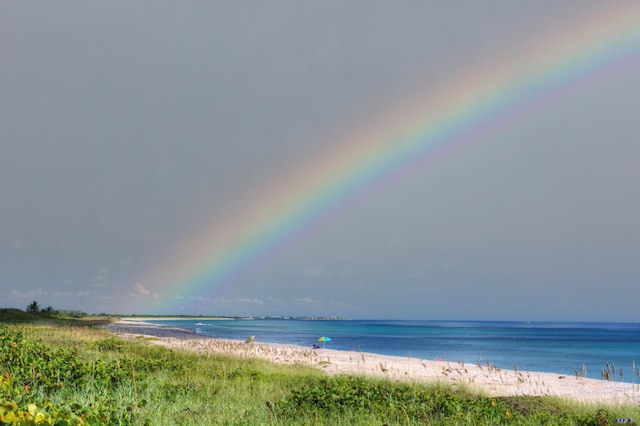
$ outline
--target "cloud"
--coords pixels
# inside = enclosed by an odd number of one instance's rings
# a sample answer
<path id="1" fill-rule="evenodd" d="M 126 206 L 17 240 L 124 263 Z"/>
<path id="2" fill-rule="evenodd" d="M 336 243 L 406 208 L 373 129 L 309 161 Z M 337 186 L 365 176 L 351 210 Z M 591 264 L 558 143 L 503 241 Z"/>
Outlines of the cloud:
<path id="1" fill-rule="evenodd" d="M 344 268 L 340 270 L 334 270 L 326 268 L 316 267 L 308 267 L 303 270 L 299 272 L 294 273 L 294 275 L 300 275 L 308 277 L 355 277 L 356 275 L 354 272 L 348 269 Z"/>
<path id="2" fill-rule="evenodd" d="M 226 305 L 241 304 L 248 304 L 261 305 L 265 302 L 257 298 L 213 298 L 201 295 L 185 296 L 180 294 L 176 294 L 169 297 L 173 300 L 180 301 L 186 300 L 191 301 L 204 302 L 208 302 L 212 304 L 222 304 Z"/>
<path id="3" fill-rule="evenodd" d="M 184 298 L 185 297 L 181 297 L 179 298 L 195 301 L 209 301 L 212 299 L 201 295 L 197 295 L 195 296 L 191 296 Z"/>
<path id="4" fill-rule="evenodd" d="M 303 297 L 301 298 L 294 298 L 293 302 L 300 305 L 304 305 L 308 306 L 311 305 L 318 306 L 322 304 L 322 302 L 318 300 L 310 298 L 311 297 Z"/>
<path id="5" fill-rule="evenodd" d="M 145 296 L 149 296 L 151 293 L 146 287 L 139 283 L 137 283 L 134 287 L 133 285 L 134 290 L 140 295 Z"/>
<path id="6" fill-rule="evenodd" d="M 11 290 L 10 292 L 12 296 L 19 298 L 27 298 L 40 297 L 44 297 L 49 295 L 49 292 L 41 288 L 37 288 L 39 289 L 23 292 L 16 290 Z"/>
<path id="7" fill-rule="evenodd" d="M 51 294 L 55 297 L 68 297 L 89 296 L 93 296 L 94 294 L 93 292 L 89 291 L 75 291 L 77 292 L 70 291 L 66 291 L 62 292 L 58 291 Z"/>
<path id="8" fill-rule="evenodd" d="M 134 293 L 132 293 L 132 295 L 137 296 L 147 296 L 151 295 L 151 293 L 144 285 L 140 283 L 136 283 L 134 286 Z"/>
<path id="9" fill-rule="evenodd" d="M 262 305 L 263 301 L 259 299 L 255 298 L 235 298 L 231 299 L 227 298 L 219 298 L 213 300 L 214 303 L 225 304 L 247 304 Z"/>
<path id="10" fill-rule="evenodd" d="M 285 306 L 290 307 L 295 306 L 303 308 L 313 307 L 315 308 L 332 309 L 355 310 L 359 310 L 361 309 L 350 303 L 341 301 L 333 300 L 328 302 L 310 297 L 306 296 L 292 299 L 286 299 L 279 297 L 270 296 L 266 299 L 270 306 L 278 307 Z"/>

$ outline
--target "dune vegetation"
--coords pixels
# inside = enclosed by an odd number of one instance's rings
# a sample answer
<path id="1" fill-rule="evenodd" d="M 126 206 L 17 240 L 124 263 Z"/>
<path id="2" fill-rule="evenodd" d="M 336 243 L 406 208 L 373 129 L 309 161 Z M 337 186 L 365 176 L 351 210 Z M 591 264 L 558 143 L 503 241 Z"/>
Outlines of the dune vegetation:
<path id="1" fill-rule="evenodd" d="M 149 337 L 129 339 L 119 337 L 98 326 L 110 319 L 93 317 L 69 318 L 3 309 L 0 314 L 0 424 L 101 425 L 391 425 L 607 425 L 632 422 L 640 417 L 639 407 L 612 407 L 572 404 L 553 397 L 519 397 L 497 398 L 436 384 L 423 385 L 351 376 L 328 377 L 317 368 L 299 365 L 275 365 L 259 359 L 247 359 L 196 353 L 153 345 Z"/>

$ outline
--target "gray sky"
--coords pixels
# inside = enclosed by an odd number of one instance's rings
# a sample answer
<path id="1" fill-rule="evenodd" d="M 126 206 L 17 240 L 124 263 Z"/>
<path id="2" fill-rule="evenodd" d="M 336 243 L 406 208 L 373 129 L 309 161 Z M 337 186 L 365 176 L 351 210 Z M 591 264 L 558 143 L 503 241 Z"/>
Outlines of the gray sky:
<path id="1" fill-rule="evenodd" d="M 192 289 L 178 281 L 170 292 L 142 280 L 184 240 L 236 213 L 261 193 L 264 185 L 308 164 L 390 108 L 456 74 L 467 75 L 556 28 L 570 27 L 578 11 L 574 1 L 474 1 L 261 2 L 2 2 L 0 15 L 0 306 L 24 308 L 34 299 L 44 306 L 90 312 L 243 315 L 336 315 L 357 318 L 578 320 L 637 321 L 640 267 L 639 127 L 640 65 L 607 78 L 508 123 L 462 149 L 449 153 L 334 217 L 324 227 L 277 256 L 242 273 L 220 294 L 213 289 Z M 580 2 L 583 9 L 599 3 Z M 599 7 L 618 7 L 616 1 Z"/>

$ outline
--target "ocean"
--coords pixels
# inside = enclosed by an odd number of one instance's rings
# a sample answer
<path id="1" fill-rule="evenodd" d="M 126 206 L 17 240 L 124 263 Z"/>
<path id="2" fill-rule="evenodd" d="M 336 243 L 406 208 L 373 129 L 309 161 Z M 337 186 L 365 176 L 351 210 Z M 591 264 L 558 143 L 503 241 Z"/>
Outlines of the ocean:
<path id="1" fill-rule="evenodd" d="M 615 365 L 616 375 L 610 378 L 620 381 L 640 383 L 640 376 L 637 369 L 640 365 L 640 323 L 546 322 L 445 321 L 355 320 L 303 320 L 257 319 L 211 320 L 203 319 L 182 319 L 178 320 L 152 320 L 147 322 L 159 325 L 180 327 L 199 334 L 214 337 L 244 340 L 253 335 L 256 342 L 292 344 L 307 347 L 317 344 L 332 349 L 368 352 L 429 360 L 440 359 L 486 365 L 490 363 L 499 368 L 558 373 L 572 376 L 586 368 L 586 377 L 601 379 L 603 370 L 611 370 Z M 324 343 L 317 340 L 323 335 L 332 339 Z"/>

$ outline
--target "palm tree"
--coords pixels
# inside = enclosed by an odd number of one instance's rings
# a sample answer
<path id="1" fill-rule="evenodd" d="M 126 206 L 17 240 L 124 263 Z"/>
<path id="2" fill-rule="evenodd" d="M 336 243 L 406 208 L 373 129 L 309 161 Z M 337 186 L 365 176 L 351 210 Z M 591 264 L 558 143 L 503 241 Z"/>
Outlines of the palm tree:
<path id="1" fill-rule="evenodd" d="M 33 301 L 32 303 L 27 306 L 27 312 L 38 313 L 40 310 L 40 306 L 37 301 Z"/>

